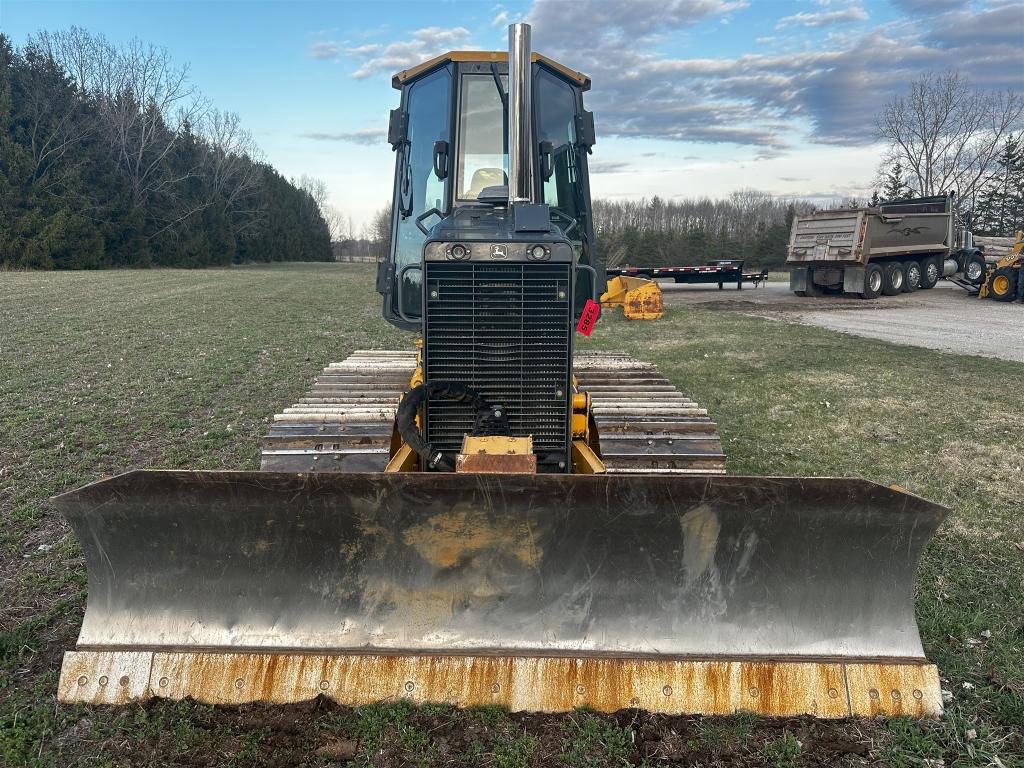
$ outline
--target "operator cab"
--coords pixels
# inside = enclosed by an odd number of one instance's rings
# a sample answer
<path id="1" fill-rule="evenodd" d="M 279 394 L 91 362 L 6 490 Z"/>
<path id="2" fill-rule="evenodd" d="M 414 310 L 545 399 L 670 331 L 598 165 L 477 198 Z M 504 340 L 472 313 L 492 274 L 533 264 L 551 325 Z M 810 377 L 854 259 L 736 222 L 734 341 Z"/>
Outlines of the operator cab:
<path id="1" fill-rule="evenodd" d="M 445 250 L 439 257 L 461 256 L 463 246 L 473 251 L 472 243 L 507 242 L 511 251 L 547 246 L 549 256 L 567 258 L 579 267 L 573 299 L 578 313 L 585 300 L 604 291 L 604 271 L 594 270 L 593 237 L 587 157 L 594 140 L 593 114 L 583 108 L 582 93 L 590 88 L 590 78 L 536 53 L 529 56 L 532 95 L 518 142 L 530 158 L 510 157 L 509 101 L 508 52 L 450 52 L 393 76 L 392 86 L 401 91 L 401 106 L 390 113 L 389 142 L 397 155 L 388 259 L 379 266 L 377 288 L 384 298 L 384 318 L 406 330 L 421 330 L 423 296 L 422 265 L 439 246 Z M 528 171 L 510 179 L 510 166 L 517 162 Z M 518 137 L 512 136 L 513 154 Z M 479 257 L 479 248 L 469 258 Z"/>

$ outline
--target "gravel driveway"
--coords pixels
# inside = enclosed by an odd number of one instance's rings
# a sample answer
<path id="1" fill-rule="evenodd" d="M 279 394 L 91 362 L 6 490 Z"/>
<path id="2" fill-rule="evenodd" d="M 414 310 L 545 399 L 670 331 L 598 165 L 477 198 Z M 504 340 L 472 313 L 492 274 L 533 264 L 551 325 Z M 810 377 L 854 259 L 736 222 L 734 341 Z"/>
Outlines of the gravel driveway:
<path id="1" fill-rule="evenodd" d="M 994 357 L 1024 363 L 1024 302 L 1002 303 L 973 297 L 951 283 L 941 281 L 934 289 L 873 300 L 845 297 L 800 298 L 791 293 L 785 278 L 776 279 L 756 289 L 748 285 L 741 291 L 728 287 L 679 285 L 661 282 L 666 304 L 670 306 L 690 305 L 714 309 L 724 309 L 814 325 L 856 335 L 886 340 L 896 344 L 924 347 L 957 353 Z"/>

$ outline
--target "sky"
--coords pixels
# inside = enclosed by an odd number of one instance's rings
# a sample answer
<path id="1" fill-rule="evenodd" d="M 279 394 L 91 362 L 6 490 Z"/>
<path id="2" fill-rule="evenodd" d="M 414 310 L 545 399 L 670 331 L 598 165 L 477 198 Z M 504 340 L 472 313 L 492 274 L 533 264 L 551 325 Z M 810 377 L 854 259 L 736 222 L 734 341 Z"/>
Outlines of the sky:
<path id="1" fill-rule="evenodd" d="M 188 66 L 193 85 L 217 108 L 237 113 L 268 161 L 288 177 L 315 176 L 327 182 L 331 204 L 353 220 L 357 232 L 389 199 L 395 160 L 385 139 L 388 111 L 398 104 L 398 92 L 389 87 L 392 73 L 451 49 L 507 50 L 507 23 L 525 20 L 533 25 L 533 49 L 591 76 L 593 85 L 584 102 L 595 114 L 598 140 L 591 163 L 593 196 L 612 198 L 723 196 L 742 187 L 819 201 L 870 194 L 881 150 L 874 137 L 873 116 L 886 101 L 922 73 L 958 68 L 979 88 L 1024 89 L 1024 2 L 1020 0 L 536 0 L 520 2 L 485 0 L 287 2 L 152 0 L 129 2 L 0 0 L 0 30 L 21 47 L 32 33 L 77 25 L 119 44 L 133 38 L 167 48 L 176 62 Z"/>

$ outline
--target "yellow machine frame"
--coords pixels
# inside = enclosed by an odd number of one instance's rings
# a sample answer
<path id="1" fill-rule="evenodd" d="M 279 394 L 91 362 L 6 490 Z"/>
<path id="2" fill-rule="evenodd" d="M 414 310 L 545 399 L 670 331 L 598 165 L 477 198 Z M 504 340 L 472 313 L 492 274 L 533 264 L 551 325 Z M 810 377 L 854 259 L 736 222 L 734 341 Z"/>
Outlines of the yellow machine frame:
<path id="1" fill-rule="evenodd" d="M 1016 241 L 1007 255 L 1001 258 L 993 265 L 989 266 L 987 273 L 979 288 L 978 296 L 983 299 L 988 297 L 1008 299 L 1003 298 L 1010 294 L 1015 294 L 1020 280 L 1014 281 L 1004 275 L 996 274 L 997 270 L 1005 268 L 1024 269 L 1024 231 L 1018 230 L 1015 234 Z"/>

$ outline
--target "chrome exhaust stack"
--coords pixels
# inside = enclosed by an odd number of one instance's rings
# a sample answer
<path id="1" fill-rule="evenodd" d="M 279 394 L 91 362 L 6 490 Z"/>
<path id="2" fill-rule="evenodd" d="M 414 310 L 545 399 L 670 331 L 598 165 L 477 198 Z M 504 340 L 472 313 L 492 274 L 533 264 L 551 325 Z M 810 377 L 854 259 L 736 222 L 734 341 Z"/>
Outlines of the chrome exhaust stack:
<path id="1" fill-rule="evenodd" d="M 509 203 L 533 203 L 535 174 L 532 129 L 531 26 L 524 23 L 509 24 L 508 89 L 509 190 Z"/>

